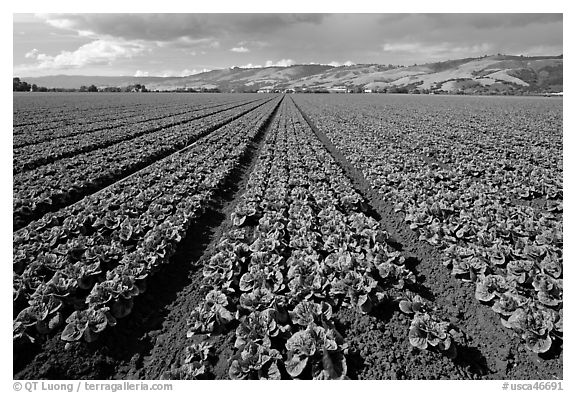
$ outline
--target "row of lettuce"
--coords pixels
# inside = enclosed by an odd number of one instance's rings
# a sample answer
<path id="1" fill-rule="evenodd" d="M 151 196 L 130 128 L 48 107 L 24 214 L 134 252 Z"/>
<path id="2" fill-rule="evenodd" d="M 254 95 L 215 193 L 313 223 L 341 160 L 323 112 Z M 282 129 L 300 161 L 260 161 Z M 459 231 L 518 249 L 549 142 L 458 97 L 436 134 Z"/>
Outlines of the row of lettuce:
<path id="1" fill-rule="evenodd" d="M 73 127 L 75 134 L 60 138 L 50 137 L 42 142 L 13 148 L 13 167 L 14 173 L 18 173 L 36 168 L 43 165 L 55 162 L 60 159 L 103 148 L 163 130 L 167 128 L 188 123 L 192 121 L 235 108 L 250 105 L 250 100 L 239 103 L 226 103 L 215 106 L 201 104 L 197 107 L 190 107 L 178 113 L 155 114 L 156 119 L 150 118 L 135 124 L 129 123 L 115 127 L 109 127 L 91 132 L 80 127 Z M 62 129 L 65 134 L 67 129 Z"/>
<path id="2" fill-rule="evenodd" d="M 340 308 L 353 308 L 362 313 L 371 313 L 387 299 L 402 298 L 402 311 L 415 315 L 409 333 L 411 344 L 419 348 L 435 348 L 452 356 L 456 353 L 449 325 L 435 316 L 419 297 L 410 297 L 408 287 L 415 282 L 415 276 L 405 265 L 404 256 L 387 244 L 387 234 L 374 219 L 363 213 L 363 198 L 357 193 L 336 163 L 305 122 L 291 100 L 285 99 L 282 103 L 263 144 L 242 196 L 231 216 L 231 221 L 211 255 L 203 261 L 203 287 L 206 297 L 188 317 L 190 345 L 186 347 L 180 363 L 165 374 L 164 378 L 196 379 L 213 377 L 214 356 L 218 356 L 214 336 L 234 332 L 234 353 L 229 362 L 229 377 L 233 379 L 344 379 L 348 372 L 347 359 L 350 349 L 345 337 L 336 329 L 336 314 Z"/>
<path id="3" fill-rule="evenodd" d="M 179 113 L 177 111 L 186 109 L 186 105 L 170 104 L 164 105 L 160 104 L 151 110 L 134 103 L 134 105 L 120 106 L 114 109 L 108 108 L 104 110 L 96 108 L 89 112 L 83 113 L 81 118 L 71 109 L 58 114 L 36 110 L 35 115 L 40 117 L 39 121 L 22 125 L 16 124 L 16 118 L 13 124 L 13 147 L 20 147 L 69 136 L 96 131 L 103 129 L 139 122 L 144 117 L 165 112 Z M 15 115 L 20 114 L 20 109 L 16 109 L 17 103 L 15 103 Z"/>
<path id="4" fill-rule="evenodd" d="M 13 121 L 14 133 L 15 135 L 44 130 L 48 130 L 73 124 L 87 124 L 96 121 L 107 119 L 112 120 L 115 113 L 120 114 L 131 114 L 138 110 L 142 107 L 143 103 L 131 102 L 112 102 L 108 100 L 104 101 L 93 101 L 82 100 L 75 96 L 72 100 L 54 99 L 48 99 L 38 96 L 33 97 L 29 96 L 14 96 Z"/>
<path id="5" fill-rule="evenodd" d="M 95 96 L 61 95 L 49 96 L 14 96 L 13 126 L 15 135 L 34 133 L 40 131 L 54 132 L 58 128 L 70 128 L 74 126 L 84 126 L 91 127 L 91 123 L 123 121 L 118 117 L 130 117 L 164 107 L 168 109 L 192 105 L 197 101 L 208 102 L 230 102 L 236 100 L 231 97 L 222 96 L 209 98 L 172 96 L 166 95 L 151 97 L 130 95 L 114 96 L 109 95 Z"/>
<path id="6" fill-rule="evenodd" d="M 102 331 L 131 312 L 135 297 L 146 290 L 146 281 L 172 256 L 191 224 L 195 222 L 232 172 L 239 164 L 249 145 L 264 128 L 281 99 L 275 98 L 241 116 L 202 138 L 188 148 L 171 155 L 149 166 L 130 177 L 57 212 L 47 214 L 14 233 L 13 248 L 14 292 L 14 340 L 19 343 L 59 331 L 62 339 L 71 342 L 81 340 L 94 341 Z"/>
<path id="7" fill-rule="evenodd" d="M 136 127 L 136 125 L 147 126 L 146 122 L 159 120 L 192 112 L 232 104 L 231 100 L 221 97 L 220 99 L 202 100 L 195 102 L 173 103 L 165 104 L 161 102 L 153 106 L 132 105 L 126 108 L 122 107 L 113 109 L 108 109 L 103 113 L 87 113 L 81 123 L 79 119 L 72 118 L 56 122 L 45 121 L 45 124 L 37 124 L 24 127 L 14 126 L 13 139 L 13 148 L 19 148 L 34 145 L 78 135 L 84 135 L 104 130 L 109 130 L 127 126 Z"/>
<path id="8" fill-rule="evenodd" d="M 337 98 L 321 101 L 313 97 L 297 97 L 297 101 L 315 125 L 380 194 L 383 200 L 393 204 L 396 211 L 404 214 L 406 224 L 418 233 L 419 239 L 443 250 L 444 265 L 450 267 L 453 275 L 467 281 L 475 282 L 477 299 L 492 306 L 504 326 L 517 332 L 529 350 L 539 353 L 548 352 L 554 339 L 562 340 L 563 324 L 562 139 L 562 121 L 561 108 L 552 103 L 525 101 L 483 100 L 476 102 L 454 98 L 432 103 L 423 99 L 401 98 L 402 102 L 353 102 Z"/>
<path id="9" fill-rule="evenodd" d="M 268 100 L 262 100 L 218 111 L 212 115 L 159 129 L 131 139 L 55 161 L 31 170 L 15 174 L 13 186 L 13 206 L 14 228 L 18 229 L 46 213 L 67 206 L 96 191 L 150 164 L 179 150 L 228 123 L 265 104 Z"/>

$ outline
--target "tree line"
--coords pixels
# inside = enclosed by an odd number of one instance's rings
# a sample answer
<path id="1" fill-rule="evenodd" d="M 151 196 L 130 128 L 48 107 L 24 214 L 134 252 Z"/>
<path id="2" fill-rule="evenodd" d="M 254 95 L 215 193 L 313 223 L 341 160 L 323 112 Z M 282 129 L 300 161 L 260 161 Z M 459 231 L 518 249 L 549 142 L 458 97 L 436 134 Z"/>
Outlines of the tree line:
<path id="1" fill-rule="evenodd" d="M 35 84 L 29 84 L 25 81 L 21 81 L 19 77 L 14 77 L 13 80 L 13 91 L 31 91 L 35 92 L 40 91 L 46 92 L 44 91 L 49 91 L 49 89 L 45 87 L 39 87 Z"/>
<path id="2" fill-rule="evenodd" d="M 93 84 L 89 86 L 80 86 L 80 88 L 50 88 L 39 86 L 35 84 L 30 84 L 22 80 L 18 77 L 13 77 L 13 92 L 148 92 L 145 85 L 139 84 L 130 85 L 123 87 L 104 87 L 100 88 Z"/>

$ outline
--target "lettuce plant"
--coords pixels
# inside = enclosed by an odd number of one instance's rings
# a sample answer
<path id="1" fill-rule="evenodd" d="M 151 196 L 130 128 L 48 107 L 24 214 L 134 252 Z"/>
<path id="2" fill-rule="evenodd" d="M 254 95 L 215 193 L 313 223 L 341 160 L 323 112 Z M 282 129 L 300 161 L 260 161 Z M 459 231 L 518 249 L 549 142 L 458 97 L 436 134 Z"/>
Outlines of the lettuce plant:
<path id="1" fill-rule="evenodd" d="M 112 300 L 111 309 L 112 315 L 117 318 L 122 318 L 130 314 L 133 307 L 133 297 L 137 296 L 140 292 L 139 288 L 136 284 L 134 277 L 128 274 L 118 275 L 112 275 L 110 270 L 107 275 L 108 279 L 94 286 L 91 291 L 86 300 L 87 304 L 94 306 L 99 306 L 107 304 Z"/>
<path id="2" fill-rule="evenodd" d="M 423 350 L 432 347 L 446 353 L 451 357 L 456 357 L 455 348 L 449 328 L 450 324 L 447 322 L 442 322 L 435 317 L 427 313 L 416 313 L 412 321 L 409 332 L 409 339 L 412 346 Z"/>
<path id="3" fill-rule="evenodd" d="M 232 356 L 229 372 L 230 379 L 263 379 L 278 380 L 282 378 L 278 367 L 278 363 L 282 358 L 278 350 L 267 347 L 250 341 L 245 344 L 236 355 Z"/>
<path id="4" fill-rule="evenodd" d="M 407 285 L 414 284 L 416 280 L 414 273 L 402 265 L 398 265 L 392 262 L 393 258 L 382 262 L 376 266 L 378 273 L 385 288 L 392 287 L 398 289 L 405 289 Z"/>
<path id="5" fill-rule="evenodd" d="M 513 288 L 507 280 L 503 276 L 497 275 L 488 275 L 479 277 L 476 283 L 476 287 L 475 294 L 476 299 L 484 302 L 488 302 L 495 298 L 499 294 L 507 292 L 509 289 Z"/>
<path id="6" fill-rule="evenodd" d="M 513 314 L 515 310 L 523 306 L 528 302 L 527 298 L 517 293 L 517 291 L 511 289 L 503 293 L 499 293 L 492 306 L 492 310 L 500 315 L 503 319 L 508 317 Z"/>
<path id="7" fill-rule="evenodd" d="M 234 292 L 234 286 L 237 286 L 239 269 L 239 265 L 236 259 L 236 255 L 228 255 L 224 252 L 221 251 L 211 257 L 209 261 L 204 265 L 203 270 L 204 280 L 203 285 L 212 288 L 222 288 L 223 291 L 230 292 Z"/>
<path id="8" fill-rule="evenodd" d="M 510 252 L 509 247 L 505 246 L 501 242 L 491 246 L 487 251 L 488 257 L 491 265 L 496 266 L 504 266 L 509 258 Z"/>
<path id="9" fill-rule="evenodd" d="M 534 260 L 513 260 L 508 263 L 506 267 L 507 271 L 507 277 L 513 278 L 518 284 L 524 284 L 527 280 L 531 271 L 532 271 L 534 264 Z"/>
<path id="10" fill-rule="evenodd" d="M 554 327 L 557 332 L 562 333 L 563 333 L 563 308 L 560 308 L 560 309 L 557 314 L 554 323 Z"/>
<path id="11" fill-rule="evenodd" d="M 304 374 L 306 369 L 310 370 L 313 379 L 340 379 L 345 378 L 347 371 L 346 361 L 343 355 L 344 347 L 338 343 L 334 329 L 326 329 L 313 323 L 304 330 L 297 332 L 286 342 L 287 356 L 285 363 L 286 370 L 294 379 Z"/>
<path id="12" fill-rule="evenodd" d="M 217 290 L 212 290 L 207 295 L 204 302 L 201 303 L 196 309 L 192 311 L 191 315 L 188 320 L 188 325 L 190 326 L 188 334 L 189 337 L 197 333 L 212 333 L 217 332 L 234 319 L 234 315 L 226 308 L 229 304 L 227 296 L 223 293 Z"/>
<path id="13" fill-rule="evenodd" d="M 290 318 L 293 324 L 299 325 L 305 327 L 313 323 L 321 325 L 326 322 L 331 320 L 332 316 L 332 308 L 329 304 L 324 302 L 318 303 L 307 301 L 302 301 L 296 305 L 292 311 L 289 311 Z"/>
<path id="14" fill-rule="evenodd" d="M 254 290 L 256 288 L 266 288 L 272 292 L 277 293 L 284 289 L 283 276 L 279 268 L 280 267 L 273 267 L 252 265 L 246 273 L 240 278 L 239 287 L 242 292 L 246 292 Z"/>
<path id="15" fill-rule="evenodd" d="M 236 330 L 236 335 L 235 348 L 241 348 L 249 342 L 254 342 L 262 345 L 266 347 L 270 347 L 271 343 L 270 339 L 281 335 L 288 330 L 288 326 L 282 326 L 277 319 L 277 312 L 273 309 L 269 309 L 262 311 L 255 311 L 240 319 L 240 323 Z"/>
<path id="16" fill-rule="evenodd" d="M 85 310 L 75 311 L 65 320 L 67 324 L 61 335 L 62 340 L 71 342 L 80 340 L 82 337 L 88 342 L 92 342 L 96 340 L 99 334 L 108 326 L 113 326 L 117 323 L 115 319 L 110 313 L 108 307 L 103 307 L 101 308 L 89 308 Z"/>
<path id="17" fill-rule="evenodd" d="M 539 302 L 548 307 L 554 307 L 562 303 L 563 295 L 563 279 L 555 279 L 544 273 L 534 274 L 532 281 L 532 285 L 537 292 L 537 298 Z"/>
<path id="18" fill-rule="evenodd" d="M 475 282 L 478 278 L 486 273 L 488 268 L 488 264 L 485 259 L 481 257 L 476 257 L 474 256 L 453 262 L 452 275 L 456 276 L 464 281 Z"/>
<path id="19" fill-rule="evenodd" d="M 176 368 L 171 369 L 163 374 L 161 379 L 178 380 L 196 380 L 206 374 L 207 369 L 206 365 L 201 362 L 197 361 L 193 361 L 182 365 Z"/>
<path id="20" fill-rule="evenodd" d="M 62 312 L 61 314 L 62 301 L 56 297 L 50 296 L 42 298 L 36 298 L 31 301 L 31 305 L 25 308 L 19 313 L 14 322 L 14 338 L 26 337 L 27 336 L 24 332 L 27 327 L 35 326 L 38 333 L 43 334 L 47 334 L 59 326 L 64 322 Z"/>
<path id="21" fill-rule="evenodd" d="M 294 250 L 286 262 L 288 269 L 286 276 L 286 281 L 288 281 L 289 296 L 291 303 L 295 303 L 305 299 L 318 298 L 322 298 L 327 294 L 329 283 L 327 275 L 323 272 L 326 270 L 326 264 L 321 264 L 320 257 L 315 251 L 311 250 Z"/>
<path id="22" fill-rule="evenodd" d="M 209 360 L 214 354 L 214 348 L 212 344 L 205 341 L 197 343 L 193 343 L 185 348 L 183 364 L 178 367 L 173 366 L 171 370 L 163 374 L 162 379 L 191 380 L 201 379 L 207 372 L 209 364 Z"/>
<path id="23" fill-rule="evenodd" d="M 342 298 L 344 299 L 344 304 L 348 304 L 354 307 L 357 307 L 359 311 L 366 313 L 370 312 L 374 306 L 381 302 L 383 295 L 382 291 L 377 289 L 378 283 L 369 273 L 361 274 L 354 270 L 350 270 L 341 278 L 336 278 L 331 282 L 330 295 Z"/>
<path id="24" fill-rule="evenodd" d="M 253 202 L 244 202 L 244 201 L 240 203 L 232 214 L 232 221 L 235 226 L 242 226 L 245 222 L 248 217 L 253 217 L 257 212 L 257 205 Z"/>
<path id="25" fill-rule="evenodd" d="M 26 282 L 25 281 L 22 277 L 15 272 L 13 272 L 13 302 L 15 303 L 17 300 L 22 299 L 26 299 L 28 298 Z"/>
<path id="26" fill-rule="evenodd" d="M 425 312 L 426 304 L 424 300 L 421 296 L 416 294 L 412 297 L 409 297 L 405 299 L 401 299 L 399 302 L 399 306 L 400 310 L 406 314 L 413 314 L 421 312 Z"/>
<path id="27" fill-rule="evenodd" d="M 281 296 L 273 293 L 269 290 L 265 288 L 256 288 L 252 291 L 245 293 L 241 293 L 239 301 L 239 308 L 245 310 L 252 312 L 253 311 L 263 311 L 269 308 L 274 308 L 275 303 L 281 298 Z"/>
<path id="28" fill-rule="evenodd" d="M 525 341 L 526 348 L 533 352 L 540 353 L 545 353 L 550 349 L 552 342 L 550 332 L 554 329 L 554 325 L 557 319 L 557 315 L 552 310 L 527 308 L 517 308 L 508 319 L 505 326 L 515 330 L 520 334 Z"/>
<path id="29" fill-rule="evenodd" d="M 556 279 L 561 278 L 563 269 L 561 261 L 557 256 L 556 253 L 551 252 L 546 254 L 546 255 L 541 262 L 542 269 L 549 275 Z"/>

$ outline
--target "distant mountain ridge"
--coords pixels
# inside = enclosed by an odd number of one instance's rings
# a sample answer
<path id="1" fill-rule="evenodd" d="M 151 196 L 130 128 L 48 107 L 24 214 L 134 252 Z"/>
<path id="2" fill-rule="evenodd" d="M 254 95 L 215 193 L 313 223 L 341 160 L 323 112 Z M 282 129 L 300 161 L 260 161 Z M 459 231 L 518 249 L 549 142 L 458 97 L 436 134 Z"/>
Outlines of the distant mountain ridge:
<path id="1" fill-rule="evenodd" d="M 408 66 L 388 66 L 376 64 L 363 64 L 336 67 L 328 65 L 310 64 L 285 67 L 243 68 L 237 67 L 210 71 L 184 77 L 166 77 L 148 76 L 144 77 L 122 76 L 74 76 L 62 75 L 21 78 L 25 81 L 50 88 L 77 88 L 93 84 L 99 87 L 123 86 L 143 84 L 150 90 L 171 90 L 191 88 L 217 88 L 224 92 L 231 91 L 255 91 L 262 88 L 279 89 L 311 90 L 404 91 L 430 92 L 437 91 L 474 93 L 522 91 L 535 92 L 561 92 L 563 87 L 563 56 L 541 56 L 535 57 L 496 55 Z"/>

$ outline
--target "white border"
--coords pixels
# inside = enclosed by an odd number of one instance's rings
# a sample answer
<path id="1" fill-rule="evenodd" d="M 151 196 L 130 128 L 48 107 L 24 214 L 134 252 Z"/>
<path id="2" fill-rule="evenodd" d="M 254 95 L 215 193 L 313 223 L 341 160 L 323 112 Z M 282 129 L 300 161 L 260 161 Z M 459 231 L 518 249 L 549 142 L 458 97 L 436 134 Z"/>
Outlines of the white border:
<path id="1" fill-rule="evenodd" d="M 29 0 L 3 3 L 1 28 L 4 58 L 2 65 L 2 122 L 0 160 L 1 164 L 0 181 L 3 186 L 0 234 L 1 254 L 3 258 L 0 305 L 5 314 L 2 321 L 0 335 L 6 349 L 1 361 L 2 368 L 1 381 L 5 391 L 12 391 L 12 348 L 9 317 L 11 306 L 11 271 L 9 262 L 12 258 L 11 248 L 12 186 L 12 94 L 8 86 L 13 66 L 12 35 L 12 13 L 55 12 L 186 12 L 240 13 L 251 12 L 335 12 L 348 13 L 459 12 L 495 12 L 499 13 L 546 12 L 564 13 L 564 48 L 571 49 L 574 22 L 573 13 L 568 1 L 512 2 L 485 0 L 473 4 L 453 1 L 429 1 L 422 0 L 386 2 L 371 4 L 350 1 L 338 3 L 330 1 L 293 0 L 278 2 L 223 0 L 204 2 L 189 2 L 185 5 L 182 1 L 167 0 L 145 4 L 141 1 L 101 0 L 90 2 L 54 0 L 50 1 Z M 335 382 L 322 382 L 322 388 L 331 391 L 340 391 L 359 387 L 373 391 L 385 391 L 428 392 L 432 391 L 453 392 L 501 392 L 502 381 L 339 381 Z M 571 264 L 574 259 L 574 224 L 575 220 L 574 201 L 574 178 L 572 172 L 575 168 L 572 148 L 576 147 L 574 132 L 574 116 L 569 109 L 565 114 L 564 123 L 565 169 L 564 189 L 565 211 L 564 215 L 565 267 L 564 279 L 570 283 L 574 276 L 574 269 Z M 195 382 L 173 381 L 175 392 L 184 392 L 208 390 L 223 390 L 236 392 L 273 389 L 277 392 L 292 392 L 296 389 L 319 389 L 314 381 L 290 382 L 275 382 L 199 381 Z M 564 78 L 565 108 L 574 108 L 572 96 L 574 82 L 571 71 L 572 55 L 570 51 L 564 51 L 565 71 Z M 565 324 L 567 332 L 571 331 L 573 318 L 571 311 L 574 297 L 568 284 L 565 289 Z M 569 361 L 574 353 L 574 341 L 569 333 L 564 338 L 564 359 Z M 574 389 L 572 374 L 565 370 L 563 388 L 568 392 Z"/>

